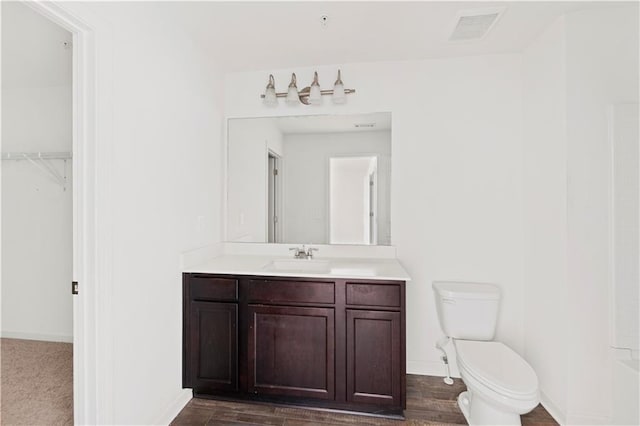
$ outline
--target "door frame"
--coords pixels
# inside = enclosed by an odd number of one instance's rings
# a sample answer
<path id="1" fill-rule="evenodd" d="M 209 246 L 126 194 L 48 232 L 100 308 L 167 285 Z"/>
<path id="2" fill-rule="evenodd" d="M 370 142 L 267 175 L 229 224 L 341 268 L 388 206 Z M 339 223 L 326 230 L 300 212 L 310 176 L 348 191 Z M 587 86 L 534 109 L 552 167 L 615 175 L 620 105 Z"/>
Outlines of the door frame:
<path id="1" fill-rule="evenodd" d="M 73 280 L 79 282 L 79 293 L 73 297 L 73 379 L 74 424 L 113 424 L 113 374 L 115 370 L 112 353 L 111 312 L 112 227 L 110 179 L 112 167 L 112 120 L 110 111 L 113 52 L 111 46 L 112 28 L 101 18 L 88 14 L 91 24 L 72 13 L 76 6 L 65 7 L 55 2 L 25 0 L 24 4 L 73 34 L 72 123 L 73 217 Z M 102 37 L 96 37 L 98 28 Z M 98 56 L 101 64 L 98 70 Z"/>
<path id="2" fill-rule="evenodd" d="M 283 159 L 281 155 L 270 149 L 267 149 L 267 223 L 267 237 L 266 242 L 270 243 L 269 238 L 270 236 L 269 227 L 272 220 L 270 200 L 270 194 L 271 186 L 270 182 L 272 170 L 271 167 L 271 158 L 273 158 L 275 166 L 278 171 L 277 177 L 274 180 L 273 190 L 274 192 L 274 198 L 273 212 L 277 219 L 274 225 L 274 235 L 275 243 L 282 243 L 284 240 L 282 236 L 283 234 L 282 224 L 283 188 Z"/>

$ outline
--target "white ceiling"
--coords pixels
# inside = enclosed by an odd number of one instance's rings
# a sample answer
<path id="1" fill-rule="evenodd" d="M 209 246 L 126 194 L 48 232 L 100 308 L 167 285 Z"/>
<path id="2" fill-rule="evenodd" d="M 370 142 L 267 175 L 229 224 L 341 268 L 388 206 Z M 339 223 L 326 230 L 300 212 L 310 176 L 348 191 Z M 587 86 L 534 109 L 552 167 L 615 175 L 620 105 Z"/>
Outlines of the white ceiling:
<path id="1" fill-rule="evenodd" d="M 410 60 L 455 56 L 520 52 L 547 26 L 562 14 L 586 8 L 619 6 L 617 2 L 427 2 L 313 1 L 249 2 L 235 1 L 167 2 L 138 2 L 112 3 L 115 14 L 125 14 L 145 19 L 155 19 L 160 24 L 183 28 L 196 44 L 209 53 L 217 65 L 224 71 L 260 70 L 373 61 Z M 20 3 L 2 1 L 2 87 L 50 86 L 71 84 L 71 50 L 65 50 L 63 43 L 72 39 L 70 34 Z M 504 13 L 485 39 L 469 42 L 449 42 L 448 38 L 458 11 L 496 6 L 507 7 Z M 322 28 L 320 22 L 322 14 L 329 17 L 328 27 Z"/>
<path id="2" fill-rule="evenodd" d="M 207 2 L 162 4 L 167 10 L 167 19 L 185 27 L 195 41 L 210 52 L 213 57 L 223 59 L 221 64 L 227 71 L 260 70 L 304 66 L 395 60 L 416 60 L 441 57 L 520 52 L 539 34 L 558 17 L 567 12 L 593 7 L 614 7 L 620 4 L 612 2 L 483 2 L 479 1 L 463 2 L 369 2 L 365 1 L 343 2 L 296 1 L 292 2 Z M 504 13 L 489 34 L 482 40 L 466 42 L 448 42 L 458 11 L 497 6 L 506 7 Z M 320 22 L 322 14 L 329 17 L 328 27 L 322 28 Z"/>

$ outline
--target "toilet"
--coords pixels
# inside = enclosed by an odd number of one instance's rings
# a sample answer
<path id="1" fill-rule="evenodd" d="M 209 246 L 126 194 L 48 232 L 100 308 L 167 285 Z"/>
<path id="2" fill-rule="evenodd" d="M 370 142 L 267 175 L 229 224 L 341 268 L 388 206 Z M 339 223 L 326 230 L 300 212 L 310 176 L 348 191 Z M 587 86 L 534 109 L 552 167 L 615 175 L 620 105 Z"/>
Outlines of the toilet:
<path id="1" fill-rule="evenodd" d="M 538 379 L 532 367 L 514 351 L 503 343 L 493 341 L 497 322 L 500 300 L 500 288 L 494 285 L 462 282 L 433 282 L 433 289 L 435 293 L 438 318 L 443 332 L 452 339 L 456 353 L 458 370 L 468 389 L 458 396 L 458 404 L 469 425 L 521 425 L 520 416 L 529 412 L 539 404 Z"/>

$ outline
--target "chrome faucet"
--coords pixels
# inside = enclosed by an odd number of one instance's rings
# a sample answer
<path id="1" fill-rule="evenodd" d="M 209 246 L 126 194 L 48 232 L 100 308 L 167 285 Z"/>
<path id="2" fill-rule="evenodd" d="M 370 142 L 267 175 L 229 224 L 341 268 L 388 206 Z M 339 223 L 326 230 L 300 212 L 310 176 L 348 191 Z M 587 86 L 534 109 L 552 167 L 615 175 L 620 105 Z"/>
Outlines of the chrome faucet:
<path id="1" fill-rule="evenodd" d="M 313 251 L 319 251 L 317 250 L 319 249 L 310 247 L 306 249 L 304 244 L 302 248 L 296 247 L 289 248 L 289 250 L 294 252 L 294 258 L 299 259 L 313 259 Z"/>

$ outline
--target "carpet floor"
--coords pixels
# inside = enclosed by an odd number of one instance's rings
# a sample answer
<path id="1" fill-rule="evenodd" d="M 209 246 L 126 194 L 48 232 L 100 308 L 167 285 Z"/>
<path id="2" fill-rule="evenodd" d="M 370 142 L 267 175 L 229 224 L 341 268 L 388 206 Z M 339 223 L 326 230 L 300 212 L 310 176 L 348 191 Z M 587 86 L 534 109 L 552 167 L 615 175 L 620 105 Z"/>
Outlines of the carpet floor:
<path id="1" fill-rule="evenodd" d="M 1 366 L 0 373 L 0 424 L 5 425 L 73 425 L 73 351 L 72 344 L 1 338 L 0 343 Z"/>

